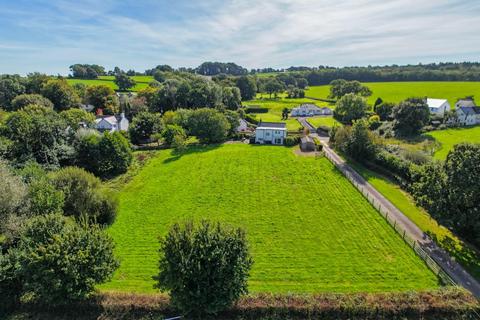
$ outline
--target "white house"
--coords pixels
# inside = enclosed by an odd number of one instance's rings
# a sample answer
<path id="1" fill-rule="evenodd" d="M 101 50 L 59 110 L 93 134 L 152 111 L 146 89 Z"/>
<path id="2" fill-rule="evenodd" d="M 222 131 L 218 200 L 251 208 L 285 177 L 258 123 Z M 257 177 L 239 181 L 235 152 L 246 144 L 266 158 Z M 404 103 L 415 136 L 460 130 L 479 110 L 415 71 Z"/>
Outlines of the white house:
<path id="1" fill-rule="evenodd" d="M 119 117 L 111 115 L 105 116 L 97 116 L 96 120 L 95 121 L 96 125 L 96 129 L 103 132 L 106 131 L 112 132 L 117 131 L 128 131 L 129 126 L 129 122 L 124 113 L 121 113 Z"/>
<path id="2" fill-rule="evenodd" d="M 456 102 L 455 106 L 455 110 L 456 109 L 463 107 L 474 107 L 476 106 L 474 101 L 473 98 L 463 98 L 465 99 L 460 99 Z"/>
<path id="3" fill-rule="evenodd" d="M 260 122 L 257 127 L 255 133 L 255 143 L 262 144 L 266 144 L 283 145 L 285 139 L 287 135 L 287 131 L 286 124 L 284 123 L 264 122 Z"/>
<path id="4" fill-rule="evenodd" d="M 248 124 L 244 119 L 239 119 L 239 124 L 236 129 L 236 132 L 245 132 L 249 131 Z"/>
<path id="5" fill-rule="evenodd" d="M 456 109 L 458 120 L 458 122 L 462 125 L 468 126 L 471 125 L 475 125 L 480 124 L 480 107 L 460 107 Z"/>
<path id="6" fill-rule="evenodd" d="M 427 98 L 427 103 L 431 113 L 436 115 L 443 116 L 445 112 L 449 111 L 450 109 L 450 105 L 447 99 L 437 99 Z"/>
<path id="7" fill-rule="evenodd" d="M 291 116 L 310 117 L 310 116 L 321 115 L 331 115 L 332 111 L 328 108 L 324 107 L 321 108 L 313 104 L 303 104 L 299 106 L 294 108 L 293 108 L 291 112 Z"/>

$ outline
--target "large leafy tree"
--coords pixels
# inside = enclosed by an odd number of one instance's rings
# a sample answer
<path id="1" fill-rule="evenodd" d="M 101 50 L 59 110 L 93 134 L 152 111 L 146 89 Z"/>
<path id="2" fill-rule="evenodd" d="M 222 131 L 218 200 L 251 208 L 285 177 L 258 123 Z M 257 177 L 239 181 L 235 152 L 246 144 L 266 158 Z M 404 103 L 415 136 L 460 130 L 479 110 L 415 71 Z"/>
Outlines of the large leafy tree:
<path id="1" fill-rule="evenodd" d="M 285 89 L 284 84 L 273 78 L 269 79 L 263 84 L 263 90 L 270 95 L 270 99 L 273 93 L 274 94 L 276 95 L 284 90 Z"/>
<path id="2" fill-rule="evenodd" d="M 346 152 L 353 158 L 362 161 L 368 160 L 373 158 L 375 154 L 376 148 L 373 139 L 372 134 L 369 129 L 368 121 L 364 119 L 354 121 L 346 147 Z"/>
<path id="3" fill-rule="evenodd" d="M 228 121 L 224 114 L 214 109 L 203 108 L 191 112 L 188 118 L 188 131 L 190 135 L 195 135 L 202 143 L 213 143 L 222 142 L 227 136 L 230 126 Z"/>
<path id="4" fill-rule="evenodd" d="M 157 287 L 164 290 L 169 290 L 173 304 L 187 314 L 203 315 L 208 314 L 215 314 L 229 307 L 238 299 L 247 292 L 247 279 L 253 262 L 249 252 L 246 237 L 243 230 L 226 227 L 219 224 L 213 224 L 207 221 L 202 221 L 200 225 L 196 226 L 191 222 L 186 223 L 183 227 L 177 224 L 172 227 L 166 237 L 161 241 L 160 256 L 160 271 L 157 277 Z"/>
<path id="5" fill-rule="evenodd" d="M 448 187 L 448 199 L 450 220 L 450 224 L 468 239 L 476 244 L 480 244 L 480 148 L 480 144 L 458 144 L 448 155 L 445 163 L 446 179 L 446 184 Z"/>
<path id="6" fill-rule="evenodd" d="M 114 81 L 115 83 L 118 87 L 120 91 L 126 91 L 135 86 L 136 84 L 135 80 L 134 80 L 127 75 L 127 74 L 123 72 L 120 72 L 115 75 L 115 79 Z"/>
<path id="7" fill-rule="evenodd" d="M 7 110 L 10 110 L 12 100 L 17 96 L 25 93 L 26 89 L 23 80 L 18 76 L 0 76 L 0 108 L 3 108 Z"/>
<path id="8" fill-rule="evenodd" d="M 67 124 L 65 120 L 60 114 L 49 108 L 34 105 L 30 105 L 18 111 L 14 112 L 7 120 L 3 131 L 5 137 L 12 141 L 10 156 L 17 161 L 21 162 L 25 162 L 32 159 L 41 164 L 54 168 L 73 159 L 73 150 L 68 140 L 68 135 Z"/>
<path id="9" fill-rule="evenodd" d="M 34 72 L 27 75 L 26 83 L 25 84 L 26 88 L 26 92 L 30 94 L 40 94 L 43 87 L 51 78 L 50 76 L 38 72 Z"/>
<path id="10" fill-rule="evenodd" d="M 96 109 L 100 108 L 104 109 L 105 108 L 112 108 L 112 105 L 117 106 L 118 102 L 116 98 L 115 91 L 111 87 L 104 85 L 97 85 L 93 86 L 87 86 L 85 93 L 85 99 L 87 103 L 93 105 Z"/>
<path id="11" fill-rule="evenodd" d="M 11 103 L 11 110 L 14 111 L 21 109 L 29 105 L 37 105 L 53 109 L 53 103 L 48 99 L 38 94 L 21 94 L 14 98 Z"/>
<path id="12" fill-rule="evenodd" d="M 149 140 L 153 135 L 161 132 L 162 128 L 162 120 L 160 114 L 153 113 L 147 112 L 142 112 L 134 117 L 129 127 L 129 133 L 131 141 L 135 144 L 143 143 Z"/>
<path id="13" fill-rule="evenodd" d="M 236 79 L 236 86 L 239 88 L 241 95 L 242 100 L 250 100 L 254 98 L 257 92 L 257 86 L 256 82 L 254 78 L 249 76 L 242 76 Z"/>
<path id="14" fill-rule="evenodd" d="M 80 99 L 75 91 L 72 86 L 69 85 L 66 80 L 62 79 L 52 79 L 47 82 L 42 88 L 41 93 L 44 97 L 48 98 L 54 105 L 55 110 L 59 111 L 66 110 L 75 106 L 80 102 Z"/>
<path id="15" fill-rule="evenodd" d="M 375 105 L 374 110 L 380 118 L 381 121 L 387 121 L 391 119 L 394 107 L 395 107 L 395 104 L 387 102 L 382 102 L 377 105 Z"/>
<path id="16" fill-rule="evenodd" d="M 418 133 L 424 126 L 428 124 L 430 117 L 430 111 L 428 106 L 426 102 L 423 98 L 410 98 L 403 101 L 399 104 L 393 108 L 392 115 L 394 122 L 394 127 L 396 135 L 404 136 L 413 135 Z"/>
<path id="17" fill-rule="evenodd" d="M 338 79 L 330 82 L 330 92 L 329 97 L 335 99 L 339 99 L 348 94 L 354 94 L 366 97 L 372 94 L 371 90 L 357 81 L 347 81 L 342 79 Z"/>
<path id="18" fill-rule="evenodd" d="M 241 95 L 240 90 L 236 87 L 224 87 L 223 90 L 223 96 L 222 101 L 225 106 L 229 109 L 232 110 L 236 110 L 241 107 Z"/>
<path id="19" fill-rule="evenodd" d="M 365 117 L 368 107 L 366 100 L 363 97 L 350 93 L 345 95 L 337 101 L 335 110 L 334 111 L 334 117 L 339 121 L 345 124 L 351 124 L 355 120 Z"/>
<path id="20" fill-rule="evenodd" d="M 73 108 L 68 110 L 62 111 L 60 114 L 65 121 L 68 127 L 74 132 L 80 128 L 85 126 L 86 127 L 92 127 L 95 122 L 95 117 L 93 114 L 81 109 Z"/>

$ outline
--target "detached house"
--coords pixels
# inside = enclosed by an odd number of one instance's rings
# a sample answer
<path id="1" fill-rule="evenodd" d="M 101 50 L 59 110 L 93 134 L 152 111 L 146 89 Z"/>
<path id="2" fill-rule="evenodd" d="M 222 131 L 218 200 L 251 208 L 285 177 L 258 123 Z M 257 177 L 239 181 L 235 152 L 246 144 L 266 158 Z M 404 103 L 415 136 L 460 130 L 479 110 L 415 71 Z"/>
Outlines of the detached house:
<path id="1" fill-rule="evenodd" d="M 475 125 L 480 124 L 480 107 L 474 107 L 476 106 L 472 107 L 460 107 L 456 109 L 456 111 L 458 119 L 458 123 L 465 126 Z"/>
<path id="2" fill-rule="evenodd" d="M 443 116 L 445 112 L 449 111 L 450 109 L 450 105 L 447 99 L 437 99 L 427 98 L 426 101 L 430 110 L 430 113 L 441 116 Z"/>
<path id="3" fill-rule="evenodd" d="M 257 127 L 255 131 L 255 143 L 260 144 L 266 144 L 283 145 L 285 139 L 287 135 L 286 123 L 262 122 L 260 122 Z"/>
<path id="4" fill-rule="evenodd" d="M 321 108 L 313 104 L 303 104 L 299 106 L 294 108 L 293 108 L 291 112 L 291 116 L 310 117 L 310 116 L 321 115 L 331 115 L 332 111 L 328 108 L 324 107 Z"/>
<path id="5" fill-rule="evenodd" d="M 128 131 L 129 126 L 129 122 L 124 113 L 121 113 L 120 116 L 109 115 L 105 116 L 101 115 L 97 117 L 95 121 L 96 127 L 96 129 L 102 132 L 109 131 L 109 132 L 122 131 Z"/>
<path id="6" fill-rule="evenodd" d="M 474 101 L 473 98 L 463 98 L 465 99 L 460 99 L 456 102 L 455 107 L 457 109 L 461 108 L 462 107 L 474 107 L 476 106 Z"/>

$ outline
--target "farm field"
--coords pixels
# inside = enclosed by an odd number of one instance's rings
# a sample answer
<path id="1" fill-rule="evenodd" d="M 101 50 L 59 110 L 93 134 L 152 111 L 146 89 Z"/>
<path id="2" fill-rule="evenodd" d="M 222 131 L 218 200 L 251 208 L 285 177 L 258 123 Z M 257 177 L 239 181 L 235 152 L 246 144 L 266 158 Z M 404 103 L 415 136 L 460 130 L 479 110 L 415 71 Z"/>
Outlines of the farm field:
<path id="1" fill-rule="evenodd" d="M 368 99 L 369 104 L 373 105 L 376 99 L 380 96 L 384 101 L 393 102 L 399 102 L 410 97 L 423 97 L 427 96 L 433 98 L 443 98 L 448 99 L 451 106 L 453 107 L 458 98 L 461 98 L 469 95 L 473 95 L 480 98 L 480 82 L 377 82 L 373 83 L 363 83 L 371 89 L 373 93 Z M 329 93 L 329 84 L 322 86 L 312 86 L 305 92 L 306 96 L 317 98 L 327 98 Z"/>
<path id="2" fill-rule="evenodd" d="M 68 83 L 73 84 L 78 83 L 82 83 L 86 85 L 106 85 L 110 87 L 115 90 L 119 89 L 114 82 L 114 76 L 101 76 L 97 79 L 74 79 L 68 78 L 66 79 Z M 136 86 L 132 88 L 132 91 L 138 91 L 148 86 L 149 82 L 153 81 L 153 77 L 149 76 L 131 76 L 137 82 Z"/>
<path id="3" fill-rule="evenodd" d="M 160 151 L 121 191 L 118 217 L 108 231 L 116 243 L 116 254 L 122 262 L 112 281 L 102 286 L 102 290 L 154 292 L 152 277 L 158 272 L 158 237 L 165 235 L 171 224 L 191 218 L 196 219 L 207 218 L 245 228 L 255 262 L 250 277 L 250 292 L 373 292 L 429 289 L 439 287 L 436 277 L 371 206 L 327 159 L 296 156 L 291 148 L 237 144 L 190 148 L 184 155 L 175 155 L 169 150 Z"/>
<path id="4" fill-rule="evenodd" d="M 264 108 L 268 109 L 268 113 L 262 113 L 254 114 L 257 120 L 272 122 L 285 122 L 287 125 L 287 129 L 292 131 L 297 130 L 301 127 L 300 123 L 298 122 L 296 118 L 290 117 L 286 120 L 282 120 L 282 110 L 285 108 L 291 109 L 304 103 L 312 103 L 317 105 L 321 107 L 328 105 L 325 103 L 319 103 L 319 101 L 304 98 L 302 99 L 287 99 L 285 94 L 279 95 L 279 97 L 270 99 L 267 94 L 258 94 L 255 100 L 249 100 L 242 103 L 245 106 L 252 106 Z"/>

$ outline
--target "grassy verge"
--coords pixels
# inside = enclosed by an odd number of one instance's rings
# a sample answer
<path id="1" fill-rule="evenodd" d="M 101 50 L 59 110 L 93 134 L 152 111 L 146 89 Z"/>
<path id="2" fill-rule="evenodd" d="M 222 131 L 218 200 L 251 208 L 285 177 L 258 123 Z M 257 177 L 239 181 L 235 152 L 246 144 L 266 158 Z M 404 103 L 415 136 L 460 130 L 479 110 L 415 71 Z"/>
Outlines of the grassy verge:
<path id="1" fill-rule="evenodd" d="M 424 210 L 415 205 L 414 201 L 410 195 L 403 190 L 395 183 L 386 177 L 380 174 L 368 169 L 356 162 L 350 161 L 349 164 L 380 192 L 421 229 L 421 230 L 430 234 L 436 239 L 438 243 L 460 262 L 475 278 L 480 279 L 480 256 L 460 239 L 453 234 L 450 230 L 440 225 Z"/>
<path id="2" fill-rule="evenodd" d="M 279 295 L 263 294 L 244 297 L 232 308 L 214 317 L 219 320 L 240 320 L 253 319 L 257 320 L 304 319 L 427 319 L 475 319 L 476 315 L 480 310 L 478 301 L 467 292 L 457 289 L 446 290 L 385 294 L 331 294 L 309 295 Z M 147 295 L 112 293 L 104 293 L 93 298 L 88 302 L 69 305 L 62 308 L 42 308 L 38 306 L 24 305 L 14 311 L 4 313 L 0 315 L 4 320 L 71 319 L 85 320 L 90 319 L 101 319 L 105 320 L 118 319 L 162 319 L 177 316 L 181 314 L 170 306 L 168 297 L 164 295 Z"/>

